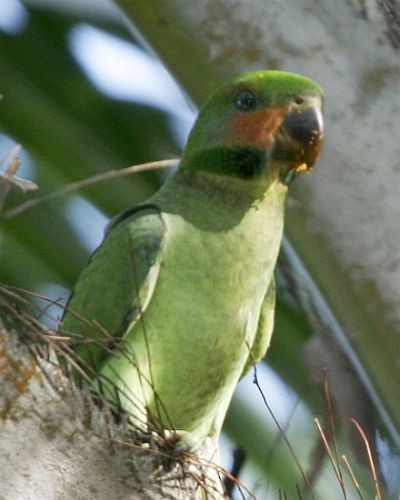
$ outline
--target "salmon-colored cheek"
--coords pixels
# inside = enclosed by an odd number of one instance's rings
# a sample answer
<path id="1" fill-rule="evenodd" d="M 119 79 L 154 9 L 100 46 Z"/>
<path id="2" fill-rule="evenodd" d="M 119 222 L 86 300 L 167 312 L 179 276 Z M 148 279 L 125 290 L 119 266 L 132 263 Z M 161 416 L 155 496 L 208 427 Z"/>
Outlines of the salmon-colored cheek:
<path id="1" fill-rule="evenodd" d="M 226 136 L 226 141 L 223 142 L 229 145 L 246 145 L 256 147 L 263 149 L 272 145 L 274 141 L 274 136 L 276 131 L 282 122 L 285 110 L 282 108 L 270 108 L 263 110 L 239 114 L 235 116 L 231 123 L 230 129 Z"/>

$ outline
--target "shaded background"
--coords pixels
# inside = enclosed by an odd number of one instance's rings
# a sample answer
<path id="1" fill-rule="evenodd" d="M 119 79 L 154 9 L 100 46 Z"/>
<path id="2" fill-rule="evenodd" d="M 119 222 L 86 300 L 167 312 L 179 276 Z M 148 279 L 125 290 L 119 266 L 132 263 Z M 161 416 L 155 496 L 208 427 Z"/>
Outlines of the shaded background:
<path id="1" fill-rule="evenodd" d="M 258 367 L 259 380 L 273 411 L 305 471 L 319 469 L 317 448 L 318 434 L 312 418 L 324 416 L 321 387 L 309 383 L 310 379 L 320 379 L 320 366 L 328 366 L 336 412 L 340 450 L 349 457 L 367 499 L 373 494 L 371 474 L 354 455 L 364 455 L 358 438 L 344 430 L 345 416 L 352 415 L 362 422 L 370 440 L 370 446 L 393 495 L 398 490 L 398 402 L 399 348 L 396 310 L 398 269 L 398 205 L 395 188 L 400 172 L 398 142 L 394 136 L 394 118 L 400 106 L 391 91 L 400 81 L 396 40 L 378 9 L 365 13 L 358 4 L 331 10 L 323 7 L 313 13 L 327 29 L 318 33 L 310 11 L 300 5 L 300 19 L 294 8 L 275 14 L 279 1 L 268 3 L 275 17 L 287 27 L 285 38 L 276 36 L 260 55 L 261 23 L 258 31 L 245 19 L 234 25 L 236 38 L 227 29 L 235 2 L 200 2 L 203 18 L 190 19 L 191 6 L 182 9 L 179 2 L 164 2 L 165 10 L 152 1 L 126 5 L 127 11 L 160 54 L 190 95 L 199 103 L 223 77 L 238 70 L 271 67 L 304 72 L 303 67 L 327 89 L 327 149 L 315 173 L 299 182 L 289 201 L 288 232 L 298 251 L 318 285 L 317 293 L 304 300 L 314 283 L 306 286 L 290 258 L 290 247 L 282 256 L 278 277 L 279 293 L 276 329 L 267 362 Z M 133 34 L 115 6 L 108 2 L 31 1 L 1 0 L 0 13 L 0 158 L 4 158 L 16 142 L 23 145 L 21 176 L 37 182 L 40 193 L 24 195 L 14 189 L 6 202 L 5 211 L 30 197 L 45 194 L 75 180 L 133 164 L 179 156 L 196 109 L 137 34 Z M 111 216 L 147 198 L 162 184 L 166 171 L 127 177 L 91 187 L 45 204 L 1 223 L 0 244 L 0 282 L 34 291 L 63 302 L 89 256 L 101 240 L 104 226 Z M 226 423 L 223 444 L 223 464 L 230 468 L 232 448 L 239 446 L 246 450 L 247 461 L 240 478 L 261 498 L 278 498 L 280 489 L 292 497 L 301 479 L 296 464 L 250 376 L 240 384 Z M 316 498 L 333 498 L 341 491 L 328 460 L 324 460 L 316 488 Z M 351 345 L 332 340 L 330 324 L 321 310 L 320 299 L 326 297 Z M 368 32 L 377 44 L 362 53 L 374 70 L 356 66 L 357 50 Z M 350 31 L 338 22 L 345 7 L 354 24 Z M 376 281 L 369 275 L 373 262 L 384 270 Z M 295 32 L 314 34 L 300 48 Z M 389 171 L 388 179 L 377 184 L 375 174 Z M 349 498 L 358 498 L 350 481 L 346 479 Z M 385 151 L 385 160 L 377 166 L 378 146 Z M 369 251 L 356 259 L 357 242 Z M 361 384 L 357 361 L 368 377 Z M 304 361 L 304 344 L 308 342 L 308 370 Z M 360 158 L 361 151 L 374 160 L 369 163 Z M 56 318 L 61 310 L 52 307 L 51 312 Z M 382 209 L 382 199 L 392 200 Z M 385 295 L 385 282 L 391 293 Z"/>

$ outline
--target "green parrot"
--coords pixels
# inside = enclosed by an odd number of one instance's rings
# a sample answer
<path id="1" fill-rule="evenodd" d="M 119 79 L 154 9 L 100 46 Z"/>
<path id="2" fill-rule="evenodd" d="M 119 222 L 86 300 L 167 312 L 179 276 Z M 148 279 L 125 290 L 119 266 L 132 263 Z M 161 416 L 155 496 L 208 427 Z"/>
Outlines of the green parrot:
<path id="1" fill-rule="evenodd" d="M 322 111 L 323 91 L 317 83 L 299 75 L 278 71 L 258 71 L 235 77 L 216 90 L 203 106 L 190 134 L 179 166 L 157 193 L 146 202 L 122 214 L 112 221 L 104 240 L 84 269 L 70 299 L 63 321 L 62 330 L 84 337 L 75 349 L 79 365 L 90 374 L 92 390 L 129 414 L 131 422 L 140 430 L 173 432 L 179 446 L 186 449 L 200 445 L 206 437 L 218 438 L 227 409 L 238 381 L 251 366 L 265 355 L 273 328 L 275 290 L 273 273 L 283 233 L 284 207 L 289 182 L 301 171 L 309 171 L 319 156 L 323 138 Z"/>

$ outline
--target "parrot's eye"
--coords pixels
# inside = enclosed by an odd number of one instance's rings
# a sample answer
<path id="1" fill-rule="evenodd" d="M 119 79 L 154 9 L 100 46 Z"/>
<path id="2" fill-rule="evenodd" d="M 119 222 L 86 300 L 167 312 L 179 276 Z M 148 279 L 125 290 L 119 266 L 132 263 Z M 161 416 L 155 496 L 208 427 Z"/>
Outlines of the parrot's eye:
<path id="1" fill-rule="evenodd" d="M 237 107 L 240 111 L 248 111 L 252 109 L 256 106 L 257 102 L 255 96 L 251 91 L 245 90 L 243 91 L 242 91 L 237 95 L 235 99 L 235 103 Z"/>
<path id="2" fill-rule="evenodd" d="M 298 95 L 294 96 L 294 101 L 296 105 L 302 105 L 304 102 L 304 98 Z"/>

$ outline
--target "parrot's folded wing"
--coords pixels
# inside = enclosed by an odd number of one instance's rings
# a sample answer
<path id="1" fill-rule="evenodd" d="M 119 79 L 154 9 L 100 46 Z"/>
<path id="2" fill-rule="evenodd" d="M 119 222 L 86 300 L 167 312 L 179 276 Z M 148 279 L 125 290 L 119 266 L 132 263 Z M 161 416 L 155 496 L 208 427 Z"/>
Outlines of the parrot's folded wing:
<path id="1" fill-rule="evenodd" d="M 76 336 L 76 352 L 79 358 L 97 372 L 111 350 L 115 348 L 126 331 L 137 320 L 147 307 L 155 288 L 160 268 L 160 249 L 163 243 L 165 232 L 165 227 L 160 210 L 155 205 L 143 205 L 127 212 L 117 218 L 109 229 L 104 241 L 92 256 L 83 271 L 76 287 L 69 301 L 62 322 L 62 330 Z"/>

